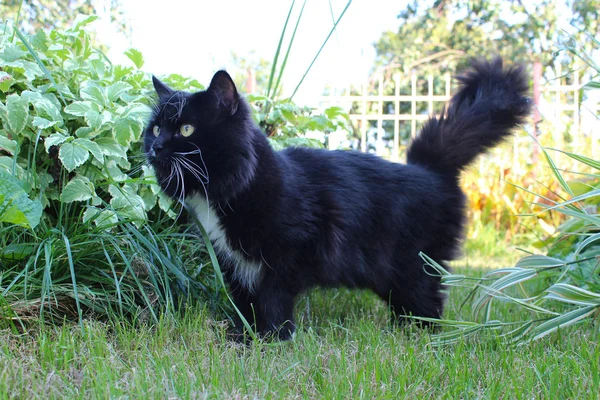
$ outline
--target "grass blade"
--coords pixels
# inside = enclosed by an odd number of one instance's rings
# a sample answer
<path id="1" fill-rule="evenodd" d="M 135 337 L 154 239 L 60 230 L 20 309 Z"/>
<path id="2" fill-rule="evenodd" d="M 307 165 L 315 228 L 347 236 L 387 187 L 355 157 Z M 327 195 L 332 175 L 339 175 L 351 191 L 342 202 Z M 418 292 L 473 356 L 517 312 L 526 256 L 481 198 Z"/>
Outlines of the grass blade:
<path id="1" fill-rule="evenodd" d="M 582 163 L 598 170 L 600 170 L 600 161 L 595 160 L 588 157 L 556 148 L 547 148 L 550 150 L 556 151 L 564 154 Z"/>
<path id="2" fill-rule="evenodd" d="M 189 214 L 195 222 L 201 233 L 210 257 L 216 275 L 217 275 L 219 282 L 224 290 L 228 299 L 234 308 L 239 317 L 251 338 L 255 341 L 258 339 L 256 334 L 229 294 L 216 254 L 206 231 L 202 224 L 198 219 L 196 215 L 192 210 L 188 210 Z"/>
<path id="3" fill-rule="evenodd" d="M 268 84 L 266 96 L 269 97 L 271 94 L 271 90 L 275 73 L 280 52 L 281 52 L 281 48 L 287 27 L 289 20 L 295 4 L 295 0 L 292 1 L 292 2 L 281 33 L 278 44 L 275 54 L 271 71 Z"/>
<path id="4" fill-rule="evenodd" d="M 566 192 L 570 194 L 571 197 L 575 197 L 571 189 L 562 176 L 559 170 L 550 156 L 544 147 L 542 147 L 542 150 L 548 163 L 549 164 L 554 175 L 560 184 Z"/>
<path id="5" fill-rule="evenodd" d="M 315 56 L 309 65 L 299 82 L 296 86 L 290 98 L 292 99 L 296 93 L 315 62 L 331 36 L 352 2 L 352 0 L 349 0 L 342 12 L 334 24 L 326 38 Z"/>
<path id="6" fill-rule="evenodd" d="M 566 327 L 574 324 L 580 321 L 595 312 L 598 306 L 588 306 L 573 310 L 564 314 L 555 317 L 533 328 L 530 333 L 533 336 L 529 339 L 532 341 L 543 337 L 553 332 L 562 327 Z"/>
<path id="7" fill-rule="evenodd" d="M 70 242 L 68 238 L 64 233 L 60 232 L 63 238 L 65 245 L 69 267 L 73 288 L 73 292 L 75 300 L 78 316 L 78 320 L 81 327 L 83 328 L 82 312 L 78 290 L 74 264 L 72 255 Z"/>
<path id="8" fill-rule="evenodd" d="M 563 283 L 557 283 L 547 289 L 548 294 L 544 298 L 560 301 L 571 304 L 590 306 L 600 306 L 600 294 L 589 291 L 579 287 Z"/>
<path id="9" fill-rule="evenodd" d="M 286 66 L 290 51 L 302 16 L 307 0 L 304 1 L 302 6 L 293 32 L 283 61 L 281 66 L 279 69 L 279 73 L 275 84 L 273 90 L 273 94 L 272 92 L 273 97 L 277 96 L 278 91 L 280 86 L 281 79 Z"/>

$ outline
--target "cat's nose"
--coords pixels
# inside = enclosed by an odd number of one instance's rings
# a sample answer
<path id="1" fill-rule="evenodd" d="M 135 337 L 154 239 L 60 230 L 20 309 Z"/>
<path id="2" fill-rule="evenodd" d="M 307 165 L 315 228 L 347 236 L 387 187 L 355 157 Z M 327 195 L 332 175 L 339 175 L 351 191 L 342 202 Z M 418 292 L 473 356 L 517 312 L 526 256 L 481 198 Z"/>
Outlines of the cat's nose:
<path id="1" fill-rule="evenodd" d="M 162 142 L 155 141 L 152 146 L 152 150 L 159 152 L 164 148 Z"/>
<path id="2" fill-rule="evenodd" d="M 155 141 L 151 147 L 149 154 L 151 158 L 156 157 L 158 153 L 160 153 L 164 148 L 163 144 L 157 141 Z"/>

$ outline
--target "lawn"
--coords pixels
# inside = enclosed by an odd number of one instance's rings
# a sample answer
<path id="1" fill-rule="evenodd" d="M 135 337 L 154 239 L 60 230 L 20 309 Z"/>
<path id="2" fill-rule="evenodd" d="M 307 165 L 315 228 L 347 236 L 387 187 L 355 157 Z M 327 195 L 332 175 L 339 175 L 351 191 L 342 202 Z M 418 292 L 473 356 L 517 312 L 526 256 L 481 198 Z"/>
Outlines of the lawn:
<path id="1" fill-rule="evenodd" d="M 83 327 L 71 324 L 49 327 L 39 327 L 24 335 L 0 331 L 0 395 L 4 398 L 525 398 L 582 398 L 597 399 L 600 392 L 600 332 L 596 321 L 588 321 L 559 331 L 531 343 L 507 346 L 490 334 L 483 333 L 450 345 L 436 345 L 427 331 L 413 327 L 393 329 L 387 325 L 387 307 L 370 293 L 344 290 L 317 290 L 302 298 L 296 307 L 300 330 L 294 341 L 285 343 L 257 343 L 247 346 L 232 343 L 225 339 L 225 324 L 214 320 L 206 309 L 192 307 L 177 317 L 164 317 L 158 324 L 134 327 L 126 323 L 85 321 Z M 466 291 L 454 288 L 450 293 L 447 317 L 456 318 Z M 528 317 L 517 309 L 499 306 L 502 312 L 517 319 Z"/>

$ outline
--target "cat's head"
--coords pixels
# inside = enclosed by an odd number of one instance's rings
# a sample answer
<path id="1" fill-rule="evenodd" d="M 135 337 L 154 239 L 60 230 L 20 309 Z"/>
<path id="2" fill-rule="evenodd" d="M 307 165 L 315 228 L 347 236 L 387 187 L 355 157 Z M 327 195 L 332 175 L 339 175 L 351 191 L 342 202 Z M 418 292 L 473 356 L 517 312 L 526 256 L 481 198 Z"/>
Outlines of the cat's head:
<path id="1" fill-rule="evenodd" d="M 221 197 L 229 192 L 235 192 L 237 186 L 245 184 L 256 167 L 256 157 L 253 145 L 253 135 L 256 128 L 251 119 L 248 106 L 240 96 L 230 76 L 224 71 L 219 71 L 214 76 L 207 90 L 194 93 L 173 90 L 153 76 L 153 84 L 159 99 L 144 134 L 144 149 L 150 164 L 154 167 L 158 182 L 164 191 L 171 197 L 182 200 L 193 193 L 210 194 Z"/>

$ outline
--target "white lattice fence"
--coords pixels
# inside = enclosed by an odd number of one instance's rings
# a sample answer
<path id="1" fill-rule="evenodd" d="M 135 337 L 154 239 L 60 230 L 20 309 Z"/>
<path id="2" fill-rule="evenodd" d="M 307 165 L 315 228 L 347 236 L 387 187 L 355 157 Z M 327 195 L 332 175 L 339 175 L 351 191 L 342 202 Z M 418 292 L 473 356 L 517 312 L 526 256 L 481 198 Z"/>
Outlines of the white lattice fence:
<path id="1" fill-rule="evenodd" d="M 406 76 L 397 73 L 386 79 L 380 75 L 370 83 L 350 88 L 340 93 L 334 93 L 320 98 L 321 108 L 336 105 L 348 111 L 355 130 L 360 134 L 360 151 L 372 151 L 395 160 L 399 160 L 401 147 L 417 132 L 420 123 L 428 119 L 430 115 L 440 111 L 443 105 L 450 99 L 453 80 L 448 74 L 437 76 L 420 76 L 414 72 Z M 592 155 L 600 148 L 600 123 L 597 118 L 600 112 L 600 99 L 590 99 L 580 103 L 581 85 L 581 73 L 576 70 L 563 75 L 559 65 L 547 74 L 554 77 L 541 87 L 542 94 L 538 109 L 544 124 L 551 127 L 553 135 L 560 136 L 567 131 L 574 137 L 581 135 L 592 135 Z M 384 136 L 388 136 L 385 145 L 381 145 Z M 338 141 L 330 141 L 335 148 Z M 411 124 L 405 126 L 401 130 L 401 124 Z M 406 134 L 401 138 L 401 131 Z"/>

